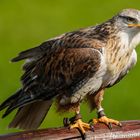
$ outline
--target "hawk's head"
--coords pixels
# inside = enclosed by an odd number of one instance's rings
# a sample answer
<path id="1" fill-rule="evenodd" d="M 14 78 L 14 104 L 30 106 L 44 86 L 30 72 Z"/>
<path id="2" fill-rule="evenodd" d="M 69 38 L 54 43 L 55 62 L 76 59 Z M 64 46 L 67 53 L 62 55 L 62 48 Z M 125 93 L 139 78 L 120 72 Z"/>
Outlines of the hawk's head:
<path id="1" fill-rule="evenodd" d="M 124 42 L 125 40 L 125 44 L 127 44 L 126 41 L 128 42 L 129 46 L 133 47 L 133 48 L 140 43 L 140 12 L 139 10 L 131 9 L 125 9 L 123 10 L 114 17 L 112 19 L 114 22 L 115 28 L 118 32 L 118 33 L 122 39 Z"/>

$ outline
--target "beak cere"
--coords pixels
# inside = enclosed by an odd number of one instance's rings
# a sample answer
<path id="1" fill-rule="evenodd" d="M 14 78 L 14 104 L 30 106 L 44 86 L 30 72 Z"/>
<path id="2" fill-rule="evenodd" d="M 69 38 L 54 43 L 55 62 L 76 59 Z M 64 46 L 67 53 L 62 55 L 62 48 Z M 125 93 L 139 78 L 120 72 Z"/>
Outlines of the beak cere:
<path id="1" fill-rule="evenodd" d="M 128 24 L 128 27 L 140 27 L 140 24 Z"/>

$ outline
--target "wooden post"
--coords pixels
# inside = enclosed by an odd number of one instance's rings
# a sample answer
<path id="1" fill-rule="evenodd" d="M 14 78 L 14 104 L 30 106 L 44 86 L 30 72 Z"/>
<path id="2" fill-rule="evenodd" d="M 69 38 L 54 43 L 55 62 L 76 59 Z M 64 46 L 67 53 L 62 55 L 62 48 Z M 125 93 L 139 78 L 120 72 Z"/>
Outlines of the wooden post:
<path id="1" fill-rule="evenodd" d="M 68 130 L 70 129 L 66 128 L 62 127 L 63 128 L 52 128 L 39 130 L 29 131 L 20 132 L 11 134 L 3 135 L 0 136 L 0 140 L 81 140 L 85 138 L 82 138 L 80 132 L 76 129 Z M 106 140 L 113 139 L 128 139 L 132 138 L 133 140 L 140 139 L 140 120 L 136 120 L 138 121 L 122 121 L 122 127 L 120 127 L 113 125 L 113 129 L 111 130 L 107 129 L 109 128 L 103 124 L 97 124 L 93 127 L 95 127 L 95 132 L 89 131 L 87 131 L 86 138 L 88 140 L 98 140 L 102 139 Z"/>

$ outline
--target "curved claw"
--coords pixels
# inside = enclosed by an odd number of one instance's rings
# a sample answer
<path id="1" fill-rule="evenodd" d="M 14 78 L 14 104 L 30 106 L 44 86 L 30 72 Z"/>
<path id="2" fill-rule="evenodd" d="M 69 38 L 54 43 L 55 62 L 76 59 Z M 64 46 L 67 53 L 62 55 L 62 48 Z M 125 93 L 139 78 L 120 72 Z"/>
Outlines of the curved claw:
<path id="1" fill-rule="evenodd" d="M 93 133 L 95 130 L 93 125 L 91 124 L 90 123 L 90 128 Z"/>
<path id="2" fill-rule="evenodd" d="M 110 129 L 112 129 L 112 124 L 114 124 L 118 126 L 122 127 L 122 125 L 119 121 L 108 118 L 105 116 L 103 116 L 98 119 L 93 119 L 93 123 L 95 124 L 98 123 L 102 123 L 106 124 L 109 128 Z"/>
<path id="3" fill-rule="evenodd" d="M 74 124 L 70 124 L 70 129 L 77 128 L 80 130 L 83 135 L 84 135 L 86 131 L 84 130 L 87 129 L 91 129 L 90 124 L 88 124 L 81 121 L 83 120 L 79 119 L 77 120 L 76 120 Z"/>
<path id="4" fill-rule="evenodd" d="M 69 118 L 65 118 L 64 117 L 63 122 L 64 127 L 66 127 L 70 125 L 70 123 Z"/>
<path id="5" fill-rule="evenodd" d="M 109 129 L 112 130 L 112 123 L 110 121 L 108 124 Z"/>

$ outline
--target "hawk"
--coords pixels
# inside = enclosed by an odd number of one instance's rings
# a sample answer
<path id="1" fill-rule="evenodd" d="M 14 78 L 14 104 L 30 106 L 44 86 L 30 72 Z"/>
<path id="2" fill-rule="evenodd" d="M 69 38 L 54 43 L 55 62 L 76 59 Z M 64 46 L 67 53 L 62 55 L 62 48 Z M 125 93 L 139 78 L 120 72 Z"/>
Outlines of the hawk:
<path id="1" fill-rule="evenodd" d="M 111 124 L 115 124 L 121 126 L 121 122 L 109 118 L 105 115 L 104 110 L 101 104 L 105 89 L 109 88 L 118 83 L 130 70 L 136 64 L 137 56 L 135 49 L 140 42 L 140 11 L 133 9 L 124 9 L 112 18 L 101 24 L 71 32 L 66 33 L 51 39 L 34 48 L 29 49 L 22 52 L 16 57 L 12 59 L 12 62 L 16 62 L 22 60 L 26 60 L 25 64 L 23 67 L 24 73 L 21 78 L 22 86 L 18 91 L 3 102 L 0 106 L 0 110 L 7 108 L 2 117 L 6 117 L 11 112 L 18 107 L 18 110 L 9 127 L 17 127 L 21 129 L 34 129 L 38 128 L 47 114 L 53 102 L 56 102 L 58 111 L 71 111 L 75 112 L 75 116 L 69 120 L 69 124 L 67 122 L 68 119 L 64 119 L 65 124 L 67 124 L 72 128 L 79 128 L 84 135 L 86 133 L 85 129 L 91 129 L 90 124 L 83 122 L 80 113 L 80 103 L 85 99 L 89 103 L 91 110 L 97 109 L 98 118 L 92 120 L 94 124 L 100 122 L 101 122 L 107 125 L 111 128 Z"/>

